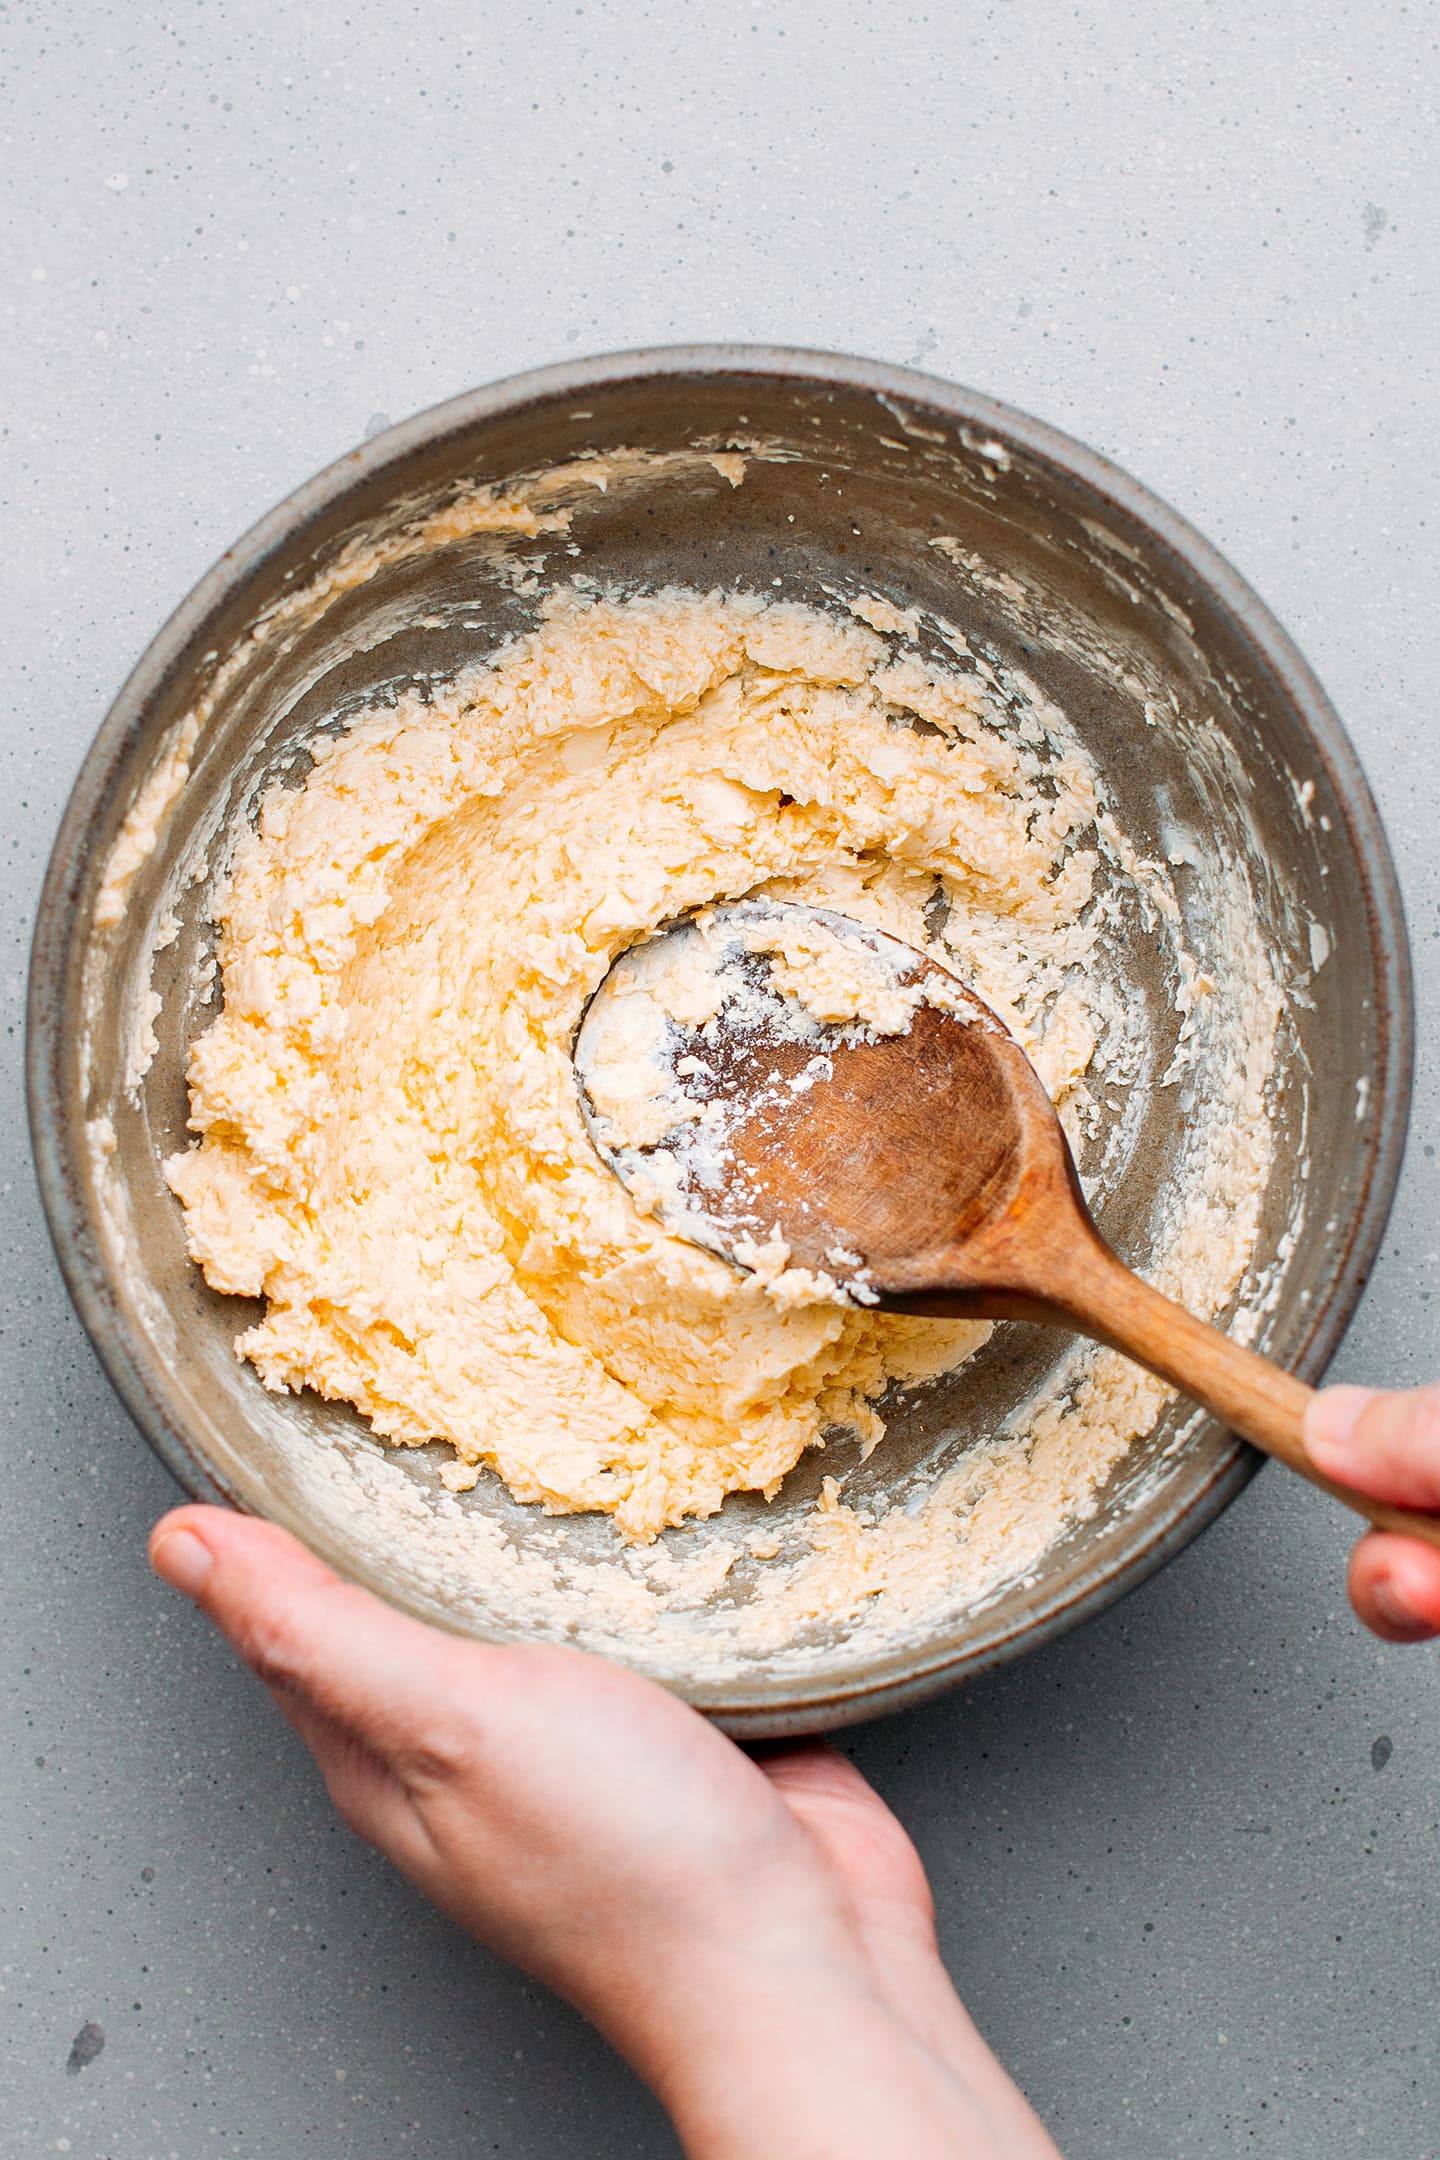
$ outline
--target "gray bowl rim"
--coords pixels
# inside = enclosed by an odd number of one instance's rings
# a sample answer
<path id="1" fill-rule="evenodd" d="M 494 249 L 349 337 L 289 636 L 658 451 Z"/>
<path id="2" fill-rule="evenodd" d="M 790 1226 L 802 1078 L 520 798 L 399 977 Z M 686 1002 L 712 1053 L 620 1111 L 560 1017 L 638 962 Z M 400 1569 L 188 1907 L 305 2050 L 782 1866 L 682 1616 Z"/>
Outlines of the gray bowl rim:
<path id="1" fill-rule="evenodd" d="M 427 408 L 329 464 L 259 519 L 204 575 L 145 649 L 102 722 L 75 782 L 50 857 L 32 936 L 26 1026 L 27 1100 L 38 1184 L 60 1270 L 89 1339 L 131 1418 L 181 1486 L 194 1499 L 239 1505 L 192 1446 L 160 1357 L 116 1301 L 84 1198 L 81 1134 L 66 1112 L 67 985 L 92 832 L 103 821 L 154 698 L 203 637 L 206 624 L 249 578 L 352 492 L 428 445 L 505 414 L 634 380 L 782 378 L 800 390 L 860 392 L 929 410 L 954 426 L 1000 437 L 1060 471 L 1136 522 L 1241 632 L 1288 696 L 1335 790 L 1363 890 L 1375 982 L 1379 1073 L 1360 1200 L 1293 1369 L 1306 1380 L 1318 1381 L 1346 1332 L 1380 1249 L 1404 1156 L 1415 1053 L 1412 976 L 1403 902 L 1379 812 L 1356 752 L 1311 667 L 1259 597 L 1219 551 L 1171 507 L 1104 455 L 996 398 L 909 368 L 822 351 L 743 343 L 643 347 L 526 370 Z M 1233 1434 L 1204 1487 L 1173 1506 L 1126 1561 L 1081 1577 L 1065 1600 L 964 1650 L 918 1658 L 904 1676 L 816 1692 L 802 1685 L 765 1701 L 704 1701 L 703 1707 L 723 1728 L 746 1740 L 828 1730 L 912 1706 L 1052 1640 L 1130 1593 L 1209 1526 L 1261 1468 L 1263 1457 Z M 344 1573 L 345 1554 L 324 1553 Z"/>

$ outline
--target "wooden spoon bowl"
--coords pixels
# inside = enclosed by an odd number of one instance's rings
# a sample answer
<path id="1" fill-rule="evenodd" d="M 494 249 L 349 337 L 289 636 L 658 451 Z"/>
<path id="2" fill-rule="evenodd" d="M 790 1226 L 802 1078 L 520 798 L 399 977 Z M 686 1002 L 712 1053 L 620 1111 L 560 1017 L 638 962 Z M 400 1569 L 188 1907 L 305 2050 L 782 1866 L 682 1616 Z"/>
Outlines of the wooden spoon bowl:
<path id="1" fill-rule="evenodd" d="M 894 983 L 923 992 L 905 1028 L 888 1034 L 853 1027 L 798 1034 L 776 1001 L 777 1020 L 767 1027 L 729 1003 L 693 1034 L 677 1031 L 669 1054 L 704 1068 L 679 1092 L 706 1105 L 707 1122 L 722 1138 L 719 1178 L 712 1146 L 702 1176 L 680 1168 L 660 1199 L 644 1183 L 643 1151 L 614 1147 L 584 1078 L 607 1021 L 608 980 L 595 995 L 577 1040 L 577 1064 L 592 1132 L 603 1155 L 669 1227 L 745 1266 L 768 1237 L 782 1239 L 788 1264 L 831 1277 L 839 1293 L 884 1309 L 929 1316 L 1007 1318 L 1072 1327 L 1132 1358 L 1215 1413 L 1235 1430 L 1373 1523 L 1440 1547 L 1440 1518 L 1388 1506 L 1323 1477 L 1304 1449 L 1303 1418 L 1314 1390 L 1155 1290 L 1122 1262 L 1094 1227 L 1064 1130 L 1033 1066 L 998 1018 L 945 968 L 899 941 L 829 911 L 767 901 L 705 911 L 703 936 L 767 914 L 819 927 L 887 959 Z M 688 923 L 662 933 L 651 945 L 696 935 Z"/>

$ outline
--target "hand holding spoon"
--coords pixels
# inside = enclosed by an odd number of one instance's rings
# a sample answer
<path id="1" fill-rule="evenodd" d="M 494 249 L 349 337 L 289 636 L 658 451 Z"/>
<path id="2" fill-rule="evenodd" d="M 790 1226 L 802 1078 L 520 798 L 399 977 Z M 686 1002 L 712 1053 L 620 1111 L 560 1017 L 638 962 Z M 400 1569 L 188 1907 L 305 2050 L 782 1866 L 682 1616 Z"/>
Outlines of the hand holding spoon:
<path id="1" fill-rule="evenodd" d="M 1064 1132 L 1034 1068 L 1000 1021 L 945 968 L 885 933 L 801 904 L 756 899 L 707 910 L 622 955 L 589 1005 L 574 1047 L 586 1118 L 601 1155 L 665 1227 L 747 1268 L 786 1266 L 824 1273 L 855 1302 L 918 1315 L 1020 1319 L 1072 1327 L 1136 1360 L 1375 1525 L 1440 1547 L 1440 1518 L 1389 1506 L 1324 1477 L 1306 1454 L 1301 1424 L 1314 1390 L 1154 1290 L 1118 1259 L 1092 1223 Z"/>

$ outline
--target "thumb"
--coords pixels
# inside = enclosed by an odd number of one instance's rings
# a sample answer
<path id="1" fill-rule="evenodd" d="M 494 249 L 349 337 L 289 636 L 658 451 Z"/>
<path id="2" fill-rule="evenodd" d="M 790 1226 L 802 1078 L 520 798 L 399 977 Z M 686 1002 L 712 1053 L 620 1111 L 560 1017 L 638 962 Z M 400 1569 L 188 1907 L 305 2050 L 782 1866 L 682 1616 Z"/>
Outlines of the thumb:
<path id="1" fill-rule="evenodd" d="M 1440 1510 L 1440 1386 L 1432 1385 L 1408 1391 L 1380 1391 L 1353 1386 L 1336 1386 L 1318 1393 L 1307 1409 L 1304 1432 L 1307 1451 L 1323 1474 L 1374 1497 L 1419 1510 Z"/>
<path id="2" fill-rule="evenodd" d="M 460 1666 L 473 1681 L 476 1662 L 490 1655 L 482 1645 L 461 1643 L 394 1610 L 372 1594 L 343 1580 L 280 1527 L 218 1507 L 186 1505 L 164 1516 L 150 1535 L 149 1556 L 156 1573 L 199 1605 L 308 1739 L 315 1719 L 352 1734 L 386 1759 L 418 1750 L 444 1757 L 448 1739 L 461 1749 L 474 1727 L 457 1709 L 465 1694 Z"/>

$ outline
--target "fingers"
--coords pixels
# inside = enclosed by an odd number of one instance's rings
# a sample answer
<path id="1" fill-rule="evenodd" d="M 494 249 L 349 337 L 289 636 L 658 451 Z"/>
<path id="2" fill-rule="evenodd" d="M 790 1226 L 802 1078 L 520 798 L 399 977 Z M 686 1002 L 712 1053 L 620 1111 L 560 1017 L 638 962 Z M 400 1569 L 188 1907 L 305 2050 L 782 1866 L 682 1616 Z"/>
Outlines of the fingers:
<path id="1" fill-rule="evenodd" d="M 1318 1393 L 1307 1409 L 1304 1438 L 1310 1457 L 1327 1476 L 1377 1498 L 1426 1512 L 1440 1511 L 1440 1385 L 1406 1391 L 1382 1391 L 1340 1385 Z M 1398 1643 L 1422 1641 L 1440 1633 L 1440 1553 L 1413 1539 L 1374 1531 L 1355 1547 L 1349 1570 L 1349 1595 L 1359 1618 L 1381 1638 Z"/>
<path id="2" fill-rule="evenodd" d="M 752 1750 L 753 1756 L 773 1786 L 789 1794 L 812 1794 L 838 1798 L 855 1798 L 877 1807 L 884 1806 L 860 1771 L 832 1743 L 818 1739 L 761 1743 Z"/>
<path id="3" fill-rule="evenodd" d="M 189 1506 L 172 1511 L 157 1524 L 150 1540 L 150 1561 L 162 1578 L 194 1599 L 312 1742 L 314 1719 L 354 1736 L 382 1756 L 401 1755 L 423 1775 L 427 1757 L 434 1757 L 437 1775 L 448 1769 L 447 1754 L 464 1749 L 473 1739 L 473 1721 L 457 1711 L 456 1665 L 463 1659 L 473 1695 L 474 1662 L 487 1656 L 483 1646 L 459 1643 L 402 1615 L 359 1587 L 346 1583 L 276 1525 L 214 1507 Z"/>
<path id="4" fill-rule="evenodd" d="M 810 1742 L 764 1751 L 758 1765 L 840 1874 L 852 1895 L 863 1907 L 904 1914 L 927 1942 L 933 1940 L 933 1905 L 928 1881 L 914 1846 L 901 1824 L 853 1763 L 828 1743 Z"/>
<path id="5" fill-rule="evenodd" d="M 1310 1404 L 1305 1421 L 1305 1444 L 1315 1464 L 1328 1476 L 1376 1498 L 1425 1511 L 1440 1510 L 1440 1385 L 1405 1391 L 1378 1391 L 1346 1385 L 1323 1390 Z"/>
<path id="6" fill-rule="evenodd" d="M 1371 1630 L 1386 1641 L 1411 1644 L 1440 1634 L 1440 1553 L 1415 1541 L 1387 1533 L 1373 1532 L 1361 1539 L 1353 1551 L 1349 1572 L 1349 1594 L 1357 1614 Z"/>

